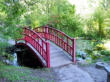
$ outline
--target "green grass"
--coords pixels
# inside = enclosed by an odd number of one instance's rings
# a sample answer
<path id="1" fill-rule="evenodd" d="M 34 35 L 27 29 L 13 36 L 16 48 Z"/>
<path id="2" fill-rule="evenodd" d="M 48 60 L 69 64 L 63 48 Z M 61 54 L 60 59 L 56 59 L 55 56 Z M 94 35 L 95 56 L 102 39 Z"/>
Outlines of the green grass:
<path id="1" fill-rule="evenodd" d="M 23 82 L 26 81 L 37 82 L 35 81 L 40 82 L 48 82 L 48 81 L 41 77 L 42 78 L 40 78 L 36 76 L 32 76 L 32 71 L 31 73 L 30 68 L 24 67 L 20 67 L 8 66 L 0 62 L 0 79 L 4 79 L 4 78 L 8 81 L 14 82 L 19 81 Z"/>

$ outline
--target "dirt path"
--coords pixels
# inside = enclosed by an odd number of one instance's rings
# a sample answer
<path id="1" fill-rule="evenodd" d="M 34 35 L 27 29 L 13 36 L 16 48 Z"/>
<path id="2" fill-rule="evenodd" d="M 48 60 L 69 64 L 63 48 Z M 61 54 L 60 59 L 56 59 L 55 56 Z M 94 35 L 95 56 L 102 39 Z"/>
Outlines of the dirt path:
<path id="1" fill-rule="evenodd" d="M 95 65 L 92 65 L 88 66 L 79 66 L 79 67 L 90 75 L 94 80 L 94 82 L 106 82 L 107 78 L 107 74 L 105 70 L 101 69 L 99 69 L 95 68 Z"/>
<path id="2" fill-rule="evenodd" d="M 62 67 L 54 68 L 54 70 L 58 77 L 59 78 L 59 82 L 94 82 L 90 75 L 86 72 L 80 69 L 80 67 L 79 69 L 77 65 L 69 64 L 69 65 Z"/>
<path id="3" fill-rule="evenodd" d="M 106 82 L 107 74 L 104 70 L 95 68 L 95 66 L 94 65 L 86 66 L 82 66 L 70 64 L 69 65 L 61 67 L 55 68 L 53 68 L 54 71 L 57 75 L 58 80 L 56 81 L 54 82 L 58 82 L 57 81 L 60 82 Z"/>

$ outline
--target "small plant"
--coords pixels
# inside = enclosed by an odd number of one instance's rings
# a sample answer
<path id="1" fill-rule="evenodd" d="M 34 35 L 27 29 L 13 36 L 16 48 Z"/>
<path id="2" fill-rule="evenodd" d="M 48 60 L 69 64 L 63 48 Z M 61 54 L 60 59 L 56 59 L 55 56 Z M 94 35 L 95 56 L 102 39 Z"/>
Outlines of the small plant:
<path id="1" fill-rule="evenodd" d="M 101 55 L 99 51 L 93 51 L 91 55 L 91 57 L 93 60 L 97 60 L 97 59 L 101 58 Z"/>
<path id="2" fill-rule="evenodd" d="M 110 56 L 110 51 L 106 50 L 102 50 L 101 53 L 101 54 L 106 56 Z"/>
<path id="3" fill-rule="evenodd" d="M 96 50 L 105 50 L 106 48 L 105 49 L 104 44 L 97 44 L 95 48 L 93 49 Z"/>

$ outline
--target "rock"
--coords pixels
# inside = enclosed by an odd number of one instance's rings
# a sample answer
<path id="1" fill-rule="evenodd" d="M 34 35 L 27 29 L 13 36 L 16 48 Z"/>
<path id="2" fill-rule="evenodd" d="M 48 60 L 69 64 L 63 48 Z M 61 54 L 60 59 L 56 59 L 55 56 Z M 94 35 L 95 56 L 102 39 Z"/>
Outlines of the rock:
<path id="1" fill-rule="evenodd" d="M 83 53 L 82 56 L 83 59 L 86 59 L 86 53 Z"/>
<path id="2" fill-rule="evenodd" d="M 85 60 L 80 58 L 78 62 L 77 60 L 77 63 L 83 65 L 87 65 L 89 63 Z"/>
<path id="3" fill-rule="evenodd" d="M 77 53 L 84 59 L 86 59 L 87 55 L 84 51 L 78 51 Z"/>
<path id="4" fill-rule="evenodd" d="M 77 58 L 77 61 L 82 61 L 84 59 L 80 58 Z"/>
<path id="5" fill-rule="evenodd" d="M 15 45 L 15 40 L 10 39 L 9 41 L 8 39 L 8 43 L 11 45 Z"/>
<path id="6" fill-rule="evenodd" d="M 104 68 L 107 73 L 107 82 L 110 82 L 110 66 L 105 66 Z"/>
<path id="7" fill-rule="evenodd" d="M 100 68 L 104 69 L 105 66 L 108 66 L 108 64 L 103 62 L 97 62 L 96 64 L 96 68 Z"/>
<path id="8" fill-rule="evenodd" d="M 12 65 L 13 63 L 11 61 L 7 60 L 4 60 L 2 61 L 8 65 Z"/>
<path id="9" fill-rule="evenodd" d="M 92 61 L 93 60 L 89 57 L 87 57 L 86 60 L 87 63 L 91 63 Z"/>
<path id="10" fill-rule="evenodd" d="M 14 53 L 15 52 L 16 46 L 12 45 L 14 46 L 9 46 L 6 48 L 6 52 L 10 53 Z"/>

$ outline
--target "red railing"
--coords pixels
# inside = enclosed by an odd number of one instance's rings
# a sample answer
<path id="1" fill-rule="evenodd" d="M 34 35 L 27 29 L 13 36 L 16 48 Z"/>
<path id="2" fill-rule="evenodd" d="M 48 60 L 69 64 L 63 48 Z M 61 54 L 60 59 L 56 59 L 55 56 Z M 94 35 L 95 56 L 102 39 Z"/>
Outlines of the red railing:
<path id="1" fill-rule="evenodd" d="M 40 55 L 40 57 L 41 55 L 44 60 L 45 60 L 46 64 L 47 67 L 50 68 L 50 56 L 49 51 L 50 53 L 49 48 L 49 42 L 48 42 L 44 40 L 43 40 L 41 36 L 38 36 L 40 35 L 36 33 L 36 32 L 25 27 L 25 31 L 24 29 L 25 33 L 24 31 L 24 37 L 25 38 L 21 39 L 25 41 L 25 44 L 30 43 L 34 48 L 34 49 L 38 50 L 37 51 Z M 20 40 L 19 38 L 18 41 Z"/>
<path id="2" fill-rule="evenodd" d="M 57 45 L 63 49 L 71 56 L 74 63 L 76 63 L 76 57 L 75 53 L 76 49 L 76 40 L 75 39 L 70 37 L 63 32 L 61 32 L 61 31 L 51 27 L 47 26 L 42 26 L 44 27 L 38 27 L 33 30 L 38 33 L 41 37 L 45 38 L 45 40 L 49 40 L 53 42 Z"/>

